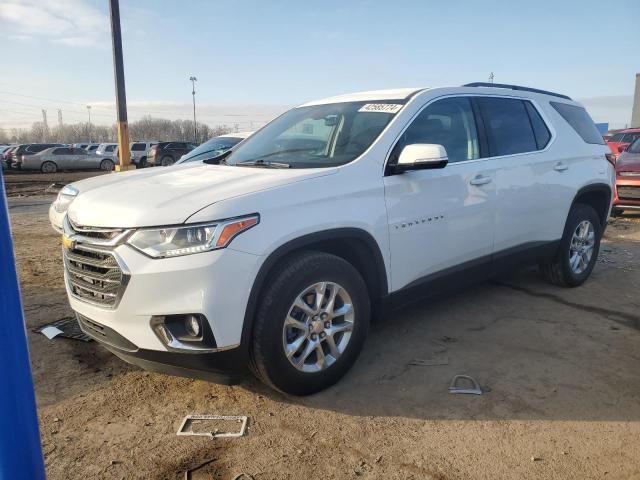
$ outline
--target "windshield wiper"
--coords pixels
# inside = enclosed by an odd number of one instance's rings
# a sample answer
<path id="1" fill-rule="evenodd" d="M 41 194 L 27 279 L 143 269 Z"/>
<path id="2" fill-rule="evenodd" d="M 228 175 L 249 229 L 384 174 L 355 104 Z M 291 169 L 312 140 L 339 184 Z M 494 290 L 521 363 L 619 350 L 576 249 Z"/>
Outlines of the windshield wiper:
<path id="1" fill-rule="evenodd" d="M 251 160 L 239 162 L 234 165 L 241 166 L 253 166 L 271 168 L 290 168 L 290 164 L 286 163 L 266 161 L 261 159 Z"/>

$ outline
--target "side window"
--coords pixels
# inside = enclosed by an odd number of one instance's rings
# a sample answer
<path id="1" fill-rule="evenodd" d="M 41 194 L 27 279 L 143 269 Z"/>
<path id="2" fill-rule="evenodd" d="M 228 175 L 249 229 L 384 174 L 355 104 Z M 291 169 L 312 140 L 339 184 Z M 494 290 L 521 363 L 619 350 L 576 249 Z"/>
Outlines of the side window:
<path id="1" fill-rule="evenodd" d="M 551 139 L 551 135 L 544 121 L 537 110 L 530 101 L 524 101 L 525 107 L 529 116 L 536 140 L 537 148 L 540 150 L 544 149 Z"/>
<path id="2" fill-rule="evenodd" d="M 395 163 L 405 145 L 416 144 L 438 144 L 445 147 L 450 163 L 479 158 L 479 146 L 476 126 L 470 100 L 464 97 L 453 97 L 439 100 L 426 107 L 413 121 L 403 134 L 393 150 L 390 161 Z"/>
<path id="3" fill-rule="evenodd" d="M 629 133 L 625 134 L 622 140 L 623 143 L 632 143 L 634 140 L 640 136 L 640 133 Z"/>
<path id="4" fill-rule="evenodd" d="M 591 144 L 605 144 L 604 140 L 595 126 L 594 122 L 584 108 L 575 105 L 557 102 L 550 102 L 550 104 L 585 142 Z"/>
<path id="5" fill-rule="evenodd" d="M 608 140 L 611 142 L 621 142 L 624 135 L 623 133 L 616 133 Z"/>
<path id="6" fill-rule="evenodd" d="M 70 149 L 68 148 L 59 148 L 53 151 L 54 156 L 55 155 L 67 155 L 70 153 Z"/>
<path id="7" fill-rule="evenodd" d="M 106 145 L 105 152 L 113 152 L 115 148 L 115 145 L 108 145 L 107 147 Z"/>
<path id="8" fill-rule="evenodd" d="M 534 151 L 538 150 L 531 122 L 523 101 L 518 99 L 482 97 L 477 100 L 481 109 L 489 142 L 490 156 L 496 156 L 509 155 Z"/>
<path id="9" fill-rule="evenodd" d="M 146 150 L 146 144 L 142 143 L 134 143 L 131 148 L 132 151 L 142 151 Z"/>

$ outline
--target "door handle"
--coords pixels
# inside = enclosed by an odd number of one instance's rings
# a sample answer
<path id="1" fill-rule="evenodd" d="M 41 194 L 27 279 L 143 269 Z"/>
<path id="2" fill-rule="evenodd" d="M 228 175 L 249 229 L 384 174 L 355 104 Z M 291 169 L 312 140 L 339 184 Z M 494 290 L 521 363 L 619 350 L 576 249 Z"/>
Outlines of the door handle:
<path id="1" fill-rule="evenodd" d="M 474 178 L 470 180 L 470 184 L 476 186 L 484 185 L 490 183 L 492 180 L 492 178 L 488 176 L 478 175 L 474 177 Z"/>
<path id="2" fill-rule="evenodd" d="M 558 162 L 554 167 L 554 170 L 561 172 L 568 170 L 569 167 L 563 163 L 562 162 Z"/>

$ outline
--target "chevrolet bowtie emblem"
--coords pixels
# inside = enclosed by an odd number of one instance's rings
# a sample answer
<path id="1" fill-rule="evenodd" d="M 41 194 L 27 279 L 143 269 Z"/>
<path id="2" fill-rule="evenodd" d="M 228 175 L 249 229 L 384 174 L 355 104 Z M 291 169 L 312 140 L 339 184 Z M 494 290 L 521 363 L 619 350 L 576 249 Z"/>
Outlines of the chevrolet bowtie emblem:
<path id="1" fill-rule="evenodd" d="M 74 247 L 74 243 L 76 242 L 66 235 L 63 235 L 62 238 L 62 244 L 65 249 L 71 249 Z"/>

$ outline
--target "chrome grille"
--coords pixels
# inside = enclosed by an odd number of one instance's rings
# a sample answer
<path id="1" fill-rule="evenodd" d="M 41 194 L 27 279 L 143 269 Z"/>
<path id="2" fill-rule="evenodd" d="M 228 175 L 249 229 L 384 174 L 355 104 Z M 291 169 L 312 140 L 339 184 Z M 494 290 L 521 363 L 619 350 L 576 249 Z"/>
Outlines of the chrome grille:
<path id="1" fill-rule="evenodd" d="M 617 189 L 618 197 L 622 199 L 640 200 L 640 187 L 628 186 L 618 186 Z"/>
<path id="2" fill-rule="evenodd" d="M 99 249 L 83 244 L 76 244 L 70 249 L 64 249 L 64 260 L 67 277 L 68 285 L 72 295 L 81 300 L 104 307 L 115 308 L 122 294 L 128 278 L 123 272 L 113 252 L 105 249 Z"/>

